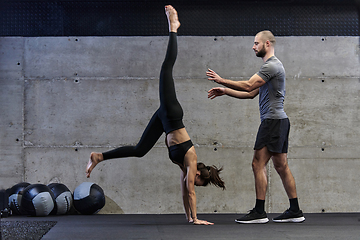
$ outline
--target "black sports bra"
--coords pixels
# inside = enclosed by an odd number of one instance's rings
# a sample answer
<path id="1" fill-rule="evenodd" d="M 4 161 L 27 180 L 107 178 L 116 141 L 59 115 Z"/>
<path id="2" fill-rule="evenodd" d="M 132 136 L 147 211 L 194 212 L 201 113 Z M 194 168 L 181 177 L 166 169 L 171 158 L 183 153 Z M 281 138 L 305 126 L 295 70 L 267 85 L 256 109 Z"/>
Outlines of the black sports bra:
<path id="1" fill-rule="evenodd" d="M 188 141 L 168 147 L 169 154 L 169 158 L 171 159 L 173 163 L 178 164 L 181 166 L 184 166 L 184 158 L 189 149 L 193 146 L 193 144 L 191 140 L 188 140 Z"/>

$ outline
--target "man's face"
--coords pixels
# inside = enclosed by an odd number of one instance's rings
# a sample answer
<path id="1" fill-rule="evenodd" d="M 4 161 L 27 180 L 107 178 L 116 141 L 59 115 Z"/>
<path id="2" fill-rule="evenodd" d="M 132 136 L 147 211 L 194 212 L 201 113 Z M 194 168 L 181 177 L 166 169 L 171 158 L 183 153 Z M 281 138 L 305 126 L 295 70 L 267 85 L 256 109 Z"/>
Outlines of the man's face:
<path id="1" fill-rule="evenodd" d="M 259 36 L 255 36 L 253 48 L 252 48 L 254 51 L 256 55 L 256 56 L 261 58 L 265 57 L 266 53 L 265 45 L 261 39 L 260 40 Z"/>

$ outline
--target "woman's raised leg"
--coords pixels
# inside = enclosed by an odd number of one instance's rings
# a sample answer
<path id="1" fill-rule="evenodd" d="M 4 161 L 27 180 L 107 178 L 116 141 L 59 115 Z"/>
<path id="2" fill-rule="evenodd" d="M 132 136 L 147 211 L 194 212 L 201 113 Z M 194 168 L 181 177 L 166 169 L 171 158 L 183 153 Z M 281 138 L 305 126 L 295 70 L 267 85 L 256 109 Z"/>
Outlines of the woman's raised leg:
<path id="1" fill-rule="evenodd" d="M 164 132 L 162 124 L 158 116 L 158 110 L 152 117 L 142 135 L 140 140 L 136 146 L 125 146 L 114 149 L 103 153 L 99 153 L 93 152 L 91 153 L 89 161 L 86 168 L 86 174 L 89 178 L 91 172 L 98 163 L 104 160 L 112 159 L 116 158 L 135 157 L 142 157 L 151 150 L 151 148 L 155 145 L 157 141 Z"/>

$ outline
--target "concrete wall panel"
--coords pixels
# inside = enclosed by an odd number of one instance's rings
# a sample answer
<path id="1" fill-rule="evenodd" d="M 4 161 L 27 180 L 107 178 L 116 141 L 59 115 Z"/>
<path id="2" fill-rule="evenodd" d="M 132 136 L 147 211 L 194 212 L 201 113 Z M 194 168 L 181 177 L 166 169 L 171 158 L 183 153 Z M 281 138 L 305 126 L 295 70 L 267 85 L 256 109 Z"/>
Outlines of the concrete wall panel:
<path id="1" fill-rule="evenodd" d="M 313 78 L 287 79 L 287 90 L 285 104 L 285 109 L 290 119 L 292 125 L 290 134 L 291 142 L 291 146 L 321 146 L 325 147 L 336 146 L 355 146 L 360 133 L 359 112 L 360 81 L 356 78 L 346 78 Z"/>
<path id="2" fill-rule="evenodd" d="M 23 64 L 24 38 L 0 38 L 0 114 L 0 147 L 1 151 L 0 158 L 0 188 L 8 188 L 15 182 L 21 182 L 24 176 L 23 155 L 23 149 L 22 145 L 23 141 L 23 106 L 24 102 L 23 95 L 23 79 L 22 74 Z"/>
<path id="3" fill-rule="evenodd" d="M 27 38 L 25 42 L 25 78 L 41 78 L 50 79 L 56 77 L 71 77 L 76 76 L 95 77 L 133 77 L 158 78 L 159 70 L 165 54 L 167 43 L 167 37 L 94 37 L 64 38 L 41 37 L 43 38 Z M 298 77 L 332 77 L 336 76 L 355 77 L 360 76 L 359 63 L 359 45 L 357 37 L 279 37 L 276 49 L 276 55 L 283 61 L 288 76 Z M 208 67 L 214 70 L 224 77 L 235 78 L 251 77 L 258 70 L 261 63 L 261 59 L 256 58 L 252 49 L 254 37 L 193 37 L 179 36 L 178 40 L 179 50 L 178 58 L 174 70 L 174 77 L 206 78 L 204 73 Z"/>
<path id="4" fill-rule="evenodd" d="M 338 76 L 347 77 L 353 77 L 358 78 L 360 74 L 359 63 L 360 65 L 359 52 L 359 40 L 355 37 L 325 37 L 318 36 L 314 37 L 278 37 L 277 39 L 276 52 L 275 53 L 279 59 L 281 59 L 286 70 L 287 76 L 298 77 L 334 77 Z"/>
<path id="5" fill-rule="evenodd" d="M 20 79 L 22 76 L 22 71 L 24 67 L 24 38 L 18 37 L 13 37 L 9 38 L 3 37 L 0 40 L 0 74 L 1 72 L 0 79 Z"/>
<path id="6" fill-rule="evenodd" d="M 79 78 L 74 79 L 38 80 L 26 80 L 25 87 L 25 132 L 26 146 L 71 146 L 75 145 L 98 146 L 106 146 L 110 144 L 115 145 L 123 143 L 135 143 L 140 137 L 142 132 L 152 115 L 156 110 L 159 104 L 159 100 L 157 99 L 158 90 L 152 83 L 156 84 L 155 81 L 109 79 L 111 80 L 86 80 Z"/>

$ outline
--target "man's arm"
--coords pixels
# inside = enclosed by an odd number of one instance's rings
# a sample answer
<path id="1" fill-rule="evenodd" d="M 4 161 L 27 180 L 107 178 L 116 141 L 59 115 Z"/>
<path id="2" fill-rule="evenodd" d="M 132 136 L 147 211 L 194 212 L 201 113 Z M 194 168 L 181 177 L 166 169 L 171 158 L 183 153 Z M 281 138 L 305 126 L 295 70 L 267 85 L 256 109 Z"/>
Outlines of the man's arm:
<path id="1" fill-rule="evenodd" d="M 256 89 L 259 88 L 266 83 L 259 75 L 255 74 L 248 80 L 246 81 L 235 81 L 227 79 L 225 79 L 221 77 L 214 71 L 210 69 L 205 74 L 209 77 L 208 80 L 213 81 L 226 87 L 230 88 L 234 90 L 247 92 L 251 92 Z"/>
<path id="2" fill-rule="evenodd" d="M 208 91 L 208 98 L 213 99 L 219 96 L 226 95 L 236 98 L 241 99 L 252 99 L 256 97 L 259 93 L 259 88 L 256 89 L 250 92 L 239 91 L 228 88 L 215 87 L 217 88 L 212 88 L 212 89 Z"/>

